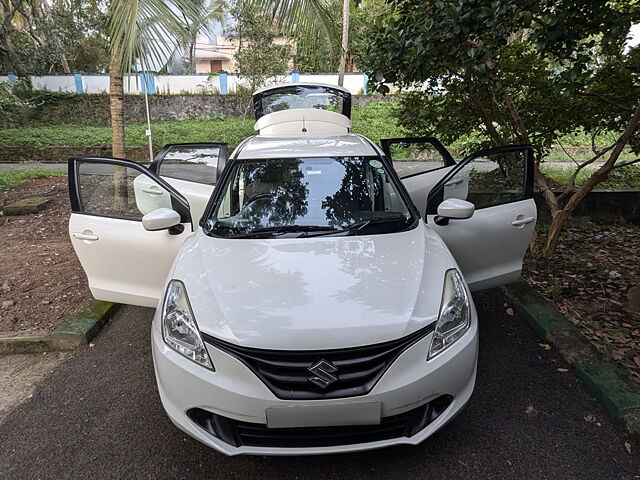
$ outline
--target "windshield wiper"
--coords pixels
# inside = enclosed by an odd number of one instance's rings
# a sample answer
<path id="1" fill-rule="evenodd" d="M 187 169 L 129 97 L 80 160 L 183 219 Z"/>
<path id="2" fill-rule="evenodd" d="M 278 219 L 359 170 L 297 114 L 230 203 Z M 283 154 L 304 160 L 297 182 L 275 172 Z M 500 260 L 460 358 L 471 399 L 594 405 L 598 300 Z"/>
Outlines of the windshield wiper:
<path id="1" fill-rule="evenodd" d="M 228 238 L 259 238 L 264 235 L 267 235 L 267 238 L 277 237 L 289 233 L 300 232 L 306 234 L 306 232 L 319 232 L 334 233 L 339 231 L 331 227 L 317 226 L 295 225 L 285 225 L 283 226 L 259 228 L 254 230 L 229 236 Z M 304 237 L 308 235 L 300 235 Z"/>
<path id="2" fill-rule="evenodd" d="M 355 223 L 345 228 L 345 229 L 353 234 L 356 234 L 361 231 L 372 225 L 402 223 L 406 224 L 411 220 L 403 215 L 396 215 L 392 216 L 379 217 L 370 219 Z"/>

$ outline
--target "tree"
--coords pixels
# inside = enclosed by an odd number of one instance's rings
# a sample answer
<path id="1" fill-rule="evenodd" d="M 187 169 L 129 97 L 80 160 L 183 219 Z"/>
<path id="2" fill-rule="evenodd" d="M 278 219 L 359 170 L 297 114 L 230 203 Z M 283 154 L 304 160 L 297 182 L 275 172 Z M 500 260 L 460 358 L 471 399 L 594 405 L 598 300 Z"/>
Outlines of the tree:
<path id="1" fill-rule="evenodd" d="M 349 20 L 350 8 L 350 0 L 343 0 L 342 19 L 342 35 L 340 61 L 338 72 L 338 86 L 344 86 L 344 78 L 349 48 L 349 28 L 350 24 Z"/>
<path id="2" fill-rule="evenodd" d="M 336 24 L 333 6 L 338 4 L 342 6 L 342 0 L 245 0 L 266 15 L 270 16 L 279 31 L 294 39 L 297 43 L 297 50 L 299 55 L 296 60 L 301 62 L 302 70 L 318 70 L 312 67 L 332 65 L 336 50 L 335 46 L 339 44 L 341 39 Z"/>
<path id="3" fill-rule="evenodd" d="M 40 0 L 0 0 L 0 11 L 5 15 L 0 44 L 0 68 L 16 71 L 21 76 L 32 74 L 69 73 L 73 71 L 105 71 L 108 61 L 105 4 L 104 0 L 59 0 L 47 2 Z"/>
<path id="4" fill-rule="evenodd" d="M 109 17 L 108 28 L 110 44 L 109 78 L 109 89 L 112 137 L 112 155 L 117 158 L 125 158 L 124 106 L 124 89 L 123 74 L 138 69 L 149 71 L 160 66 L 168 60 L 173 49 L 189 36 L 189 30 L 201 25 L 207 14 L 202 9 L 202 4 L 188 0 L 172 0 L 171 5 L 163 0 L 111 0 L 109 7 Z M 127 174 L 122 167 L 115 170 L 115 209 L 123 209 L 120 203 L 126 201 L 126 182 L 123 177 Z"/>
<path id="5" fill-rule="evenodd" d="M 14 121 L 19 115 L 20 110 L 30 108 L 34 106 L 24 99 L 21 93 L 25 91 L 30 91 L 31 86 L 28 78 L 19 78 L 15 83 L 5 82 L 0 83 L 0 128 Z"/>
<path id="6" fill-rule="evenodd" d="M 21 0 L 0 0 L 0 4 L 2 16 L 2 27 L 0 31 L 0 51 L 6 58 L 8 62 L 16 73 L 20 76 L 26 76 L 26 69 L 16 53 L 13 39 L 15 31 L 17 30 L 16 25 L 19 22 L 20 14 L 19 10 L 23 7 L 25 2 Z"/>
<path id="7" fill-rule="evenodd" d="M 615 168 L 620 168 L 640 160 L 618 161 L 624 151 L 640 152 L 640 142 L 637 132 L 640 121 L 640 54 L 636 50 L 624 56 L 624 43 L 631 24 L 640 19 L 638 8 L 620 7 L 612 2 L 568 0 L 543 0 L 539 2 L 520 0 L 494 0 L 490 3 L 480 0 L 439 0 L 427 3 L 417 0 L 392 0 L 393 11 L 370 30 L 370 40 L 361 59 L 372 80 L 372 87 L 388 93 L 388 82 L 403 88 L 416 87 L 427 91 L 410 94 L 403 103 L 402 123 L 415 133 L 435 134 L 447 141 L 463 135 L 476 137 L 483 146 L 513 143 L 534 143 L 536 152 L 535 181 L 552 213 L 552 219 L 543 254 L 552 256 L 564 225 L 582 199 Z M 555 194 L 538 166 L 562 135 L 578 130 L 587 131 L 594 140 L 593 157 L 579 165 L 571 182 L 561 194 Z M 607 159 L 579 189 L 574 186 L 577 172 L 601 158 Z M 607 131 L 617 132 L 617 140 L 603 148 L 596 148 L 598 136 Z"/>
<path id="8" fill-rule="evenodd" d="M 236 69 L 239 77 L 247 80 L 250 93 L 263 86 L 268 78 L 284 74 L 287 68 L 287 61 L 289 57 L 289 45 L 282 45 L 274 43 L 277 33 L 274 28 L 272 18 L 251 2 L 244 0 L 238 0 L 230 6 L 229 12 L 234 20 L 230 33 L 229 38 L 238 42 L 238 49 L 235 55 Z"/>
<path id="9" fill-rule="evenodd" d="M 204 30 L 206 31 L 212 23 L 218 23 L 224 26 L 225 22 L 225 11 L 226 6 L 223 0 L 196 0 L 201 4 L 200 8 L 206 12 L 206 17 L 197 24 L 191 24 L 187 21 L 190 26 L 189 31 L 189 35 L 185 42 L 188 43 L 188 67 L 190 72 L 195 72 L 194 55 L 198 35 Z"/>
<path id="10" fill-rule="evenodd" d="M 354 4 L 357 8 L 350 9 L 351 3 L 343 0 L 248 0 L 270 14 L 281 31 L 294 39 L 296 44 L 296 52 L 294 59 L 297 70 L 307 72 L 318 72 L 343 71 L 342 77 L 354 60 L 359 57 L 367 40 L 368 29 L 381 15 L 389 10 L 386 0 L 357 0 Z"/>

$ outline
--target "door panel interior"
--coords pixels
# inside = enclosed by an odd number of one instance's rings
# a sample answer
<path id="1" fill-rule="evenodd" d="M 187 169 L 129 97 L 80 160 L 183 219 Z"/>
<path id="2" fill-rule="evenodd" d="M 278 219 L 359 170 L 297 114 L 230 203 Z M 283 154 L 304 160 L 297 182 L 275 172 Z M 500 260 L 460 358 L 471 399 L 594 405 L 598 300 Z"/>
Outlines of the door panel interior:
<path id="1" fill-rule="evenodd" d="M 202 216 L 215 187 L 211 185 L 186 181 L 174 178 L 166 177 L 162 177 L 165 181 L 186 197 L 189 203 L 192 216 L 195 225 L 199 221 Z"/>
<path id="2" fill-rule="evenodd" d="M 187 200 L 168 184 L 140 164 L 124 160 L 93 157 L 70 157 L 69 162 L 69 180 L 72 211 L 69 223 L 69 233 L 73 247 L 87 276 L 90 289 L 96 299 L 141 306 L 156 307 L 162 295 L 165 282 L 176 255 L 183 242 L 192 232 L 191 215 Z M 142 224 L 142 216 L 158 208 L 171 208 L 179 213 L 184 228 L 180 231 L 146 231 Z"/>
<path id="3" fill-rule="evenodd" d="M 403 177 L 401 179 L 410 196 L 421 215 L 425 215 L 428 195 L 432 188 L 446 175 L 455 167 L 449 166 L 437 170 L 429 171 Z"/>

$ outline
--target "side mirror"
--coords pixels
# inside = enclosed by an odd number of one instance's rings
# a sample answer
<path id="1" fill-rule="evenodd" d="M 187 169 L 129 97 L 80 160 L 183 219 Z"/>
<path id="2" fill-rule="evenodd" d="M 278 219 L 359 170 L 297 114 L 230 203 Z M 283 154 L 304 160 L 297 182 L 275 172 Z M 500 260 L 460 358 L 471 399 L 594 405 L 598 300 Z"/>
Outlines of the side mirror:
<path id="1" fill-rule="evenodd" d="M 142 217 L 142 223 L 145 230 L 152 231 L 156 231 L 168 229 L 170 234 L 180 234 L 185 228 L 180 224 L 181 218 L 179 213 L 169 208 L 158 208 L 148 213 Z"/>
<path id="2" fill-rule="evenodd" d="M 434 220 L 437 225 L 447 225 L 450 219 L 467 219 L 473 216 L 475 209 L 475 205 L 465 200 L 454 198 L 450 198 L 443 201 L 438 207 L 437 212 L 438 214 Z"/>

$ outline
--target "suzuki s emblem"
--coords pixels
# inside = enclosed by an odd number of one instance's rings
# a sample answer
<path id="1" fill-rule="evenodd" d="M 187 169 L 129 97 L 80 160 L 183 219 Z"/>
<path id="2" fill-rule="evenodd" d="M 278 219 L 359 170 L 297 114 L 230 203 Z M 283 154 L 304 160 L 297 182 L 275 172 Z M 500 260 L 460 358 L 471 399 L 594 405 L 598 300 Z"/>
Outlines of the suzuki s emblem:
<path id="1" fill-rule="evenodd" d="M 329 361 L 322 359 L 307 369 L 312 375 L 307 380 L 323 389 L 327 388 L 330 385 L 339 379 L 333 375 L 338 369 Z"/>

